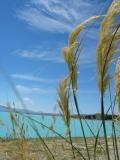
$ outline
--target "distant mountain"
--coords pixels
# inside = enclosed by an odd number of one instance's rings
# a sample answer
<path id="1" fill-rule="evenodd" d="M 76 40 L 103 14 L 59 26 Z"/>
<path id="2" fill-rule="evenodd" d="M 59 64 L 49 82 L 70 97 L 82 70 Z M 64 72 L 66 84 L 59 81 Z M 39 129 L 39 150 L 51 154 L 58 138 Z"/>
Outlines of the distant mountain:
<path id="1" fill-rule="evenodd" d="M 6 106 L 0 105 L 0 112 L 6 112 L 15 111 L 21 113 L 25 113 L 34 114 L 38 114 L 38 112 L 30 111 L 32 110 L 22 109 L 17 109 L 11 108 Z"/>
<path id="2" fill-rule="evenodd" d="M 38 115 L 42 115 L 55 116 L 61 116 L 61 114 L 51 113 L 45 113 L 38 111 L 37 112 L 35 111 L 25 109 L 11 108 L 6 106 L 0 105 L 0 112 L 8 112 L 13 111 L 21 113 L 27 113 L 25 114 L 29 113 L 28 114 Z"/>
<path id="3" fill-rule="evenodd" d="M 9 110 L 7 109 L 9 108 L 2 105 L 0 105 L 0 112 L 8 112 Z"/>
<path id="4" fill-rule="evenodd" d="M 45 113 L 38 111 L 37 112 L 25 109 L 11 108 L 6 106 L 0 105 L 0 112 L 8 112 L 13 111 L 21 113 L 25 113 L 28 114 L 26 113 L 36 115 L 41 115 L 54 116 L 61 116 L 61 114 L 51 113 Z"/>

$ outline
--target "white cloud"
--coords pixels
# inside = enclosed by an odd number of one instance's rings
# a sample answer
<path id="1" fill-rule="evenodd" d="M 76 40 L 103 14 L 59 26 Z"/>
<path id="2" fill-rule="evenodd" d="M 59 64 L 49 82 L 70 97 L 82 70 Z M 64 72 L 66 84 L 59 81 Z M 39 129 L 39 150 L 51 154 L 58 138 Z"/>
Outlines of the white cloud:
<path id="1" fill-rule="evenodd" d="M 38 54 L 34 52 L 26 50 L 17 50 L 16 53 L 17 54 L 20 56 L 27 58 L 38 59 L 42 59 L 40 58 L 45 57 L 45 54 Z"/>
<path id="2" fill-rule="evenodd" d="M 93 15 L 98 14 L 100 13 L 98 12 L 103 4 L 99 3 L 99 6 L 97 2 L 97 1 L 93 3 L 90 1 L 79 0 L 75 1 L 71 0 L 67 1 L 63 0 L 32 0 L 20 10 L 18 10 L 17 14 L 18 18 L 22 19 L 23 20 L 29 24 L 29 25 L 42 30 L 54 32 L 67 32 L 71 30 L 74 26 L 78 24 L 85 19 Z"/>
<path id="3" fill-rule="evenodd" d="M 34 106 L 34 103 L 32 99 L 28 97 L 23 97 L 23 102 L 24 100 L 25 105 L 31 107 L 29 106 Z"/>
<path id="4" fill-rule="evenodd" d="M 31 87 L 18 84 L 17 86 L 16 84 L 16 88 L 20 93 L 25 94 L 48 94 L 56 92 L 54 91 L 56 90 L 50 89 L 45 89 L 38 87 L 32 87 L 31 85 Z"/>
<path id="5" fill-rule="evenodd" d="M 14 74 L 12 75 L 11 76 L 11 77 L 22 80 L 34 81 L 38 82 L 49 83 L 53 83 L 57 81 L 56 79 L 52 79 L 48 78 L 50 79 L 44 78 L 42 78 L 31 75 L 19 74 Z"/>
<path id="6" fill-rule="evenodd" d="M 58 49 L 55 51 L 51 49 L 47 49 L 46 47 L 46 51 L 42 51 L 44 50 L 41 48 L 36 48 L 38 49 L 26 50 L 17 50 L 13 53 L 21 57 L 28 59 L 40 61 L 46 61 L 54 63 L 64 63 L 64 59 L 61 53 L 60 49 Z M 81 53 L 83 54 L 81 54 L 79 63 L 80 65 L 81 66 L 85 68 L 90 68 L 94 66 L 95 64 L 95 56 L 94 58 L 92 53 L 89 58 L 88 53 L 91 54 L 91 52 L 95 52 L 89 48 L 89 53 L 88 50 L 82 51 Z M 27 74 L 26 76 L 21 75 L 17 76 L 19 75 L 13 75 L 14 78 L 19 78 L 28 79 L 28 78 Z M 33 77 L 29 77 L 29 79 L 33 80 Z M 38 80 L 39 81 L 37 77 L 36 80 Z M 35 81 L 35 78 L 34 79 Z"/>
<path id="7" fill-rule="evenodd" d="M 33 26 L 39 29 L 50 31 L 54 32 L 59 31 L 57 32 L 62 32 L 68 30 L 69 30 L 72 28 L 68 26 L 64 23 L 60 22 L 59 21 L 43 15 L 40 12 L 40 11 L 34 8 L 33 10 L 33 8 L 29 8 L 29 9 L 21 11 L 18 16 L 19 18 L 24 20 L 25 21 L 31 26 Z"/>
<path id="8" fill-rule="evenodd" d="M 63 61 L 62 57 L 58 56 L 52 54 L 53 51 L 51 51 L 51 52 L 46 50 L 46 52 L 42 53 L 39 52 L 44 52 L 42 50 L 38 49 L 36 50 L 16 50 L 14 53 L 19 56 L 24 58 L 38 60 L 47 61 L 51 61 L 57 63 L 62 63 Z"/>

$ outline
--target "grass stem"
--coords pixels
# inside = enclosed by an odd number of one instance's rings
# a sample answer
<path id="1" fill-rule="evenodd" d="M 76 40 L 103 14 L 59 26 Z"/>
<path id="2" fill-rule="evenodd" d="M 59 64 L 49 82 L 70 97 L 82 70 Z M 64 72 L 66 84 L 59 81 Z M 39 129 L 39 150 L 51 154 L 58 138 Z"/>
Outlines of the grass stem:
<path id="1" fill-rule="evenodd" d="M 73 96 L 76 109 L 80 122 L 81 127 L 82 131 L 85 144 L 87 152 L 88 158 L 90 160 L 90 156 L 89 152 L 86 138 L 83 125 L 80 115 L 78 104 L 76 95 L 76 91 L 74 89 L 73 92 Z"/>

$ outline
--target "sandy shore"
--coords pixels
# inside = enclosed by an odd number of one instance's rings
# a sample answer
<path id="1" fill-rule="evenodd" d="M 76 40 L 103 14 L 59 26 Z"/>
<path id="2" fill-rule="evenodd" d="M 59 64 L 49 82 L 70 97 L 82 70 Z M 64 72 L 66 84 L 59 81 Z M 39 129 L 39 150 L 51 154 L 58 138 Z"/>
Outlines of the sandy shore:
<path id="1" fill-rule="evenodd" d="M 37 139 L 30 139 L 25 141 L 23 140 L 5 140 L 1 139 L 0 142 L 0 160 L 48 160 L 51 156 L 49 152 L 44 150 L 46 149 L 44 147 L 42 144 L 44 143 Z M 71 151 L 71 146 L 69 143 L 65 142 L 65 140 L 57 138 L 49 138 L 51 139 L 46 139 L 44 140 L 47 145 L 47 146 L 51 151 L 55 158 L 55 160 L 73 160 L 73 155 Z M 83 154 L 86 159 L 87 160 L 88 159 L 87 156 L 86 150 L 83 138 L 74 138 L 73 141 L 74 146 Z M 105 147 L 103 138 L 99 138 L 99 140 L 97 150 L 97 160 L 106 160 L 105 151 Z M 87 138 L 87 141 L 91 158 L 91 160 L 93 159 L 94 149 L 94 139 L 92 138 Z M 114 160 L 113 156 L 114 152 L 113 150 L 112 139 L 110 138 L 108 139 L 109 143 L 109 147 L 111 159 Z M 75 152 L 76 160 L 80 159 L 82 160 L 83 159 L 80 155 L 76 149 L 73 151 Z M 120 155 L 120 138 L 116 140 L 118 141 L 118 143 L 119 153 Z"/>

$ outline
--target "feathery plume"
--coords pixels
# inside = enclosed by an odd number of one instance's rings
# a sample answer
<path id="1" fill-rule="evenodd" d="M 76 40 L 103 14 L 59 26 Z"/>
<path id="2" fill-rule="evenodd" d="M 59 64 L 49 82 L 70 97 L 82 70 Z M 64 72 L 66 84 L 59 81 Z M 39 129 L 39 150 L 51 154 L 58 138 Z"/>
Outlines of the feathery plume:
<path id="1" fill-rule="evenodd" d="M 120 22 L 117 17 L 120 13 L 120 0 L 114 0 L 111 5 L 107 13 L 107 14 L 102 23 L 101 26 L 99 34 L 99 41 L 97 49 L 97 62 L 98 78 L 98 82 L 99 90 L 104 94 L 105 91 L 108 85 L 108 83 L 110 79 L 110 77 L 108 73 L 109 65 L 110 65 L 112 60 L 114 57 L 114 56 L 118 51 L 118 41 L 120 38 Z"/>
<path id="2" fill-rule="evenodd" d="M 58 98 L 58 104 L 63 114 L 63 117 L 66 124 L 68 127 L 70 124 L 70 118 L 69 103 L 69 96 L 68 87 L 68 83 L 69 77 L 66 77 L 62 80 L 61 80 L 58 91 L 59 100 Z"/>
<path id="3" fill-rule="evenodd" d="M 120 111 L 120 58 L 119 58 L 116 65 L 115 76 L 115 86 L 116 98 L 118 105 L 119 113 Z"/>
<path id="4" fill-rule="evenodd" d="M 94 20 L 96 20 L 102 16 L 93 16 L 89 18 L 88 19 L 81 23 L 76 27 L 74 29 L 70 34 L 69 39 L 68 45 L 70 46 L 73 45 L 77 42 L 77 37 L 78 35 L 87 24 L 90 23 Z"/>
<path id="5" fill-rule="evenodd" d="M 67 62 L 69 72 L 70 80 L 70 81 L 72 85 L 72 89 L 75 90 L 77 89 L 77 70 L 79 55 L 80 54 L 76 52 L 77 48 L 78 47 L 79 47 L 77 39 L 78 34 L 79 34 L 86 25 L 92 21 L 97 19 L 101 17 L 102 16 L 93 16 L 81 23 L 70 33 L 68 43 L 68 47 L 67 45 L 64 49 L 63 47 L 63 53 L 66 64 Z"/>

